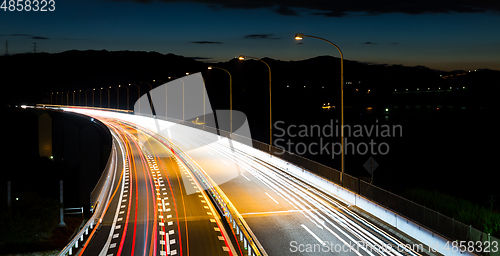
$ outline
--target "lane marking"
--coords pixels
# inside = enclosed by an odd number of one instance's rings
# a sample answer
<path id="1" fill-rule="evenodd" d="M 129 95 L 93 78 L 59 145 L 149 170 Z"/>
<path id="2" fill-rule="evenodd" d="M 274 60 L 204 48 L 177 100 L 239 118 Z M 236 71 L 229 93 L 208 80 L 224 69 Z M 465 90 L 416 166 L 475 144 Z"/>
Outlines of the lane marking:
<path id="1" fill-rule="evenodd" d="M 251 181 L 248 177 L 243 174 L 240 175 L 242 176 L 249 181 Z"/>
<path id="2" fill-rule="evenodd" d="M 314 233 L 308 228 L 303 224 L 300 225 L 307 231 L 322 245 L 324 244 L 324 241 L 322 240 Z"/>
<path id="3" fill-rule="evenodd" d="M 221 160 L 222 162 L 229 166 L 229 164 L 223 160 Z"/>
<path id="4" fill-rule="evenodd" d="M 277 201 L 270 195 L 266 192 L 264 193 L 270 198 L 277 204 L 279 204 L 279 202 Z"/>

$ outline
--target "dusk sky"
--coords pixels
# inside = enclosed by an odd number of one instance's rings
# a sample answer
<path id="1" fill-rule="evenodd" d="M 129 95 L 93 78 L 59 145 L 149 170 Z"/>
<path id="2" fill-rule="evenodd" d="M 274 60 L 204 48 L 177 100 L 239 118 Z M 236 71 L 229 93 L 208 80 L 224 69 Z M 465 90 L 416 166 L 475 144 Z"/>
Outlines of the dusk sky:
<path id="1" fill-rule="evenodd" d="M 500 70 L 500 1 L 480 0 L 449 0 L 389 1 L 345 0 L 337 1 L 259 0 L 255 1 L 245 0 L 236 1 L 224 0 L 165 1 L 144 0 L 136 1 L 78 0 L 55 0 L 55 11 L 8 11 L 9 0 L 5 10 L 0 8 L 0 39 L 3 47 L 7 39 L 9 54 L 33 52 L 33 43 L 37 43 L 38 51 L 54 53 L 70 50 L 110 50 L 154 51 L 162 53 L 172 53 L 189 57 L 197 57 L 206 62 L 226 61 L 242 54 L 261 58 L 266 57 L 283 60 L 300 60 L 322 55 L 339 56 L 338 51 L 332 46 L 320 40 L 308 38 L 298 42 L 293 39 L 296 32 L 325 38 L 337 44 L 343 52 L 345 59 L 378 64 L 400 64 L 408 66 L 422 65 L 435 69 L 449 71 L 459 69 L 463 70 L 486 68 Z"/>

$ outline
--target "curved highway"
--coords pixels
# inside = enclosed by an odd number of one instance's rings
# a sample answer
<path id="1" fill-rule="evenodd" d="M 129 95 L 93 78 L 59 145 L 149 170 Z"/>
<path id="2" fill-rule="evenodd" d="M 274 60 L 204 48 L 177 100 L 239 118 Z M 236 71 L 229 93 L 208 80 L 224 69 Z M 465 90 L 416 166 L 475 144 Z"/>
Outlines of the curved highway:
<path id="1" fill-rule="evenodd" d="M 111 198 L 106 206 L 103 220 L 90 235 L 80 251 L 79 255 L 225 255 L 232 255 L 231 242 L 227 240 L 217 212 L 210 204 L 205 194 L 200 191 L 196 180 L 192 178 L 190 172 L 165 145 L 137 128 L 111 118 L 95 117 L 109 127 L 115 140 L 120 144 L 119 153 L 122 157 L 115 174 Z"/>
<path id="2" fill-rule="evenodd" d="M 365 256 L 413 256 L 428 255 L 427 249 L 400 240 L 349 208 L 341 199 L 328 195 L 260 158 L 245 151 L 243 147 L 235 147 L 231 141 L 199 130 L 151 118 L 108 112 L 72 109 L 78 112 L 98 118 L 114 131 L 124 142 L 126 159 L 123 173 L 116 187 L 114 197 L 108 209 L 106 223 L 95 235 L 94 241 L 84 249 L 91 255 L 130 255 L 134 254 L 149 255 L 212 255 L 227 254 L 240 255 L 232 247 L 216 214 L 191 176 L 163 145 L 154 138 L 145 135 L 145 131 L 153 132 L 175 144 L 200 166 L 222 190 L 244 219 L 268 255 L 342 255 Z"/>

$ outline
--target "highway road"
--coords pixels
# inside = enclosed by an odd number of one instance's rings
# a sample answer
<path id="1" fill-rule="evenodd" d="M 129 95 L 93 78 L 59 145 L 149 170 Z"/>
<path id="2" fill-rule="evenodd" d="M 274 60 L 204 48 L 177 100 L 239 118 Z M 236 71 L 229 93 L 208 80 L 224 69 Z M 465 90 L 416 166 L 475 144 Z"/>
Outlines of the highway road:
<path id="1" fill-rule="evenodd" d="M 118 208 L 113 216 L 123 216 L 119 225 L 110 218 L 107 223 L 112 228 L 104 231 L 102 236 L 115 237 L 116 245 L 96 245 L 97 250 L 101 248 L 114 255 L 120 255 L 120 250 L 131 252 L 140 250 L 149 255 L 165 250 L 160 241 L 170 244 L 170 255 L 189 252 L 193 255 L 210 255 L 231 250 L 225 235 L 213 231 L 215 227 L 222 227 L 217 218 L 213 219 L 206 216 L 206 198 L 202 198 L 203 193 L 186 192 L 186 183 L 196 186 L 196 182 L 191 183 L 189 173 L 183 170 L 161 144 L 153 138 L 142 137 L 147 130 L 165 138 L 181 148 L 215 181 L 241 214 L 268 255 L 305 255 L 410 256 L 427 255 L 418 244 L 408 245 L 353 211 L 338 198 L 328 195 L 280 169 L 244 151 L 232 147 L 233 143 L 224 138 L 216 136 L 207 136 L 205 132 L 164 121 L 124 114 L 104 112 L 78 111 L 99 119 L 125 138 L 127 155 L 131 157 L 126 162 L 124 176 L 132 181 L 128 190 L 121 190 L 119 199 L 114 199 L 109 208 Z M 124 200 L 122 194 L 128 194 L 128 199 L 141 197 L 141 202 Z M 163 203 L 167 203 L 171 210 L 162 212 Z M 159 234 L 173 231 L 167 239 Z M 151 164 L 159 168 L 156 178 Z M 205 246 L 191 247 L 195 241 Z M 127 177 L 127 166 L 134 167 Z M 159 197 L 155 199 L 155 193 L 160 193 Z M 134 127 L 125 125 L 135 123 Z M 115 201 L 123 202 L 119 206 Z M 208 249 L 195 250 L 204 247 Z"/>
<path id="2" fill-rule="evenodd" d="M 231 248 L 231 243 L 227 238 L 217 213 L 210 204 L 205 194 L 198 189 L 199 185 L 187 169 L 172 153 L 167 147 L 157 140 L 147 135 L 141 130 L 112 118 L 99 118 L 110 130 L 120 145 L 119 153 L 122 157 L 115 174 L 111 199 L 106 207 L 106 212 L 101 223 L 90 236 L 78 255 L 232 255 Z"/>

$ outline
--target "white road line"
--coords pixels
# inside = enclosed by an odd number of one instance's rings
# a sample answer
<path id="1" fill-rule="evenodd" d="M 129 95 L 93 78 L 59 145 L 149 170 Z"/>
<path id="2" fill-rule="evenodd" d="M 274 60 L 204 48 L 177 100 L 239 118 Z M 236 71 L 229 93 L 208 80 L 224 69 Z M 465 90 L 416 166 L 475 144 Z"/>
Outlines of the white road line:
<path id="1" fill-rule="evenodd" d="M 116 242 L 115 244 L 111 244 L 111 240 L 114 234 L 115 229 L 117 221 L 119 214 L 125 213 L 123 212 L 125 211 L 120 211 L 121 206 L 118 202 L 117 207 L 113 220 L 108 238 L 99 254 L 99 256 L 103 256 L 107 254 L 108 249 L 113 247 L 116 246 Z M 119 198 L 118 201 L 119 202 L 123 200 L 123 195 L 129 191 L 124 189 L 125 185 L 125 176 L 122 176 L 122 180 Z"/>
<path id="2" fill-rule="evenodd" d="M 279 202 L 277 201 L 270 195 L 266 192 L 264 193 L 270 198 L 277 204 L 279 204 Z"/>
<path id="3" fill-rule="evenodd" d="M 251 181 L 248 177 L 243 174 L 240 175 L 242 176 L 249 181 Z"/>
<path id="4" fill-rule="evenodd" d="M 300 225 L 307 231 L 322 245 L 324 244 L 324 241 L 322 240 L 314 233 L 308 228 L 303 224 Z"/>
<path id="5" fill-rule="evenodd" d="M 229 164 L 223 160 L 221 160 L 222 162 L 229 166 Z"/>

